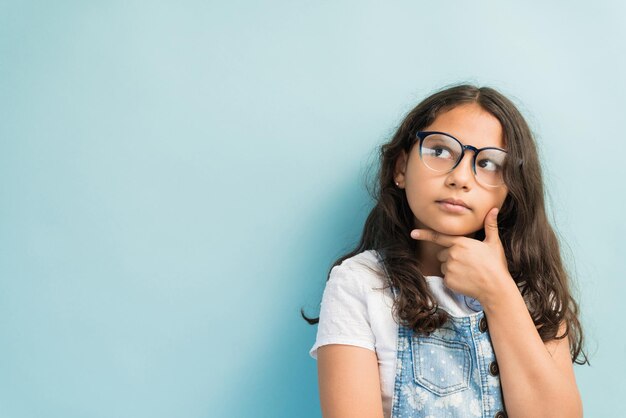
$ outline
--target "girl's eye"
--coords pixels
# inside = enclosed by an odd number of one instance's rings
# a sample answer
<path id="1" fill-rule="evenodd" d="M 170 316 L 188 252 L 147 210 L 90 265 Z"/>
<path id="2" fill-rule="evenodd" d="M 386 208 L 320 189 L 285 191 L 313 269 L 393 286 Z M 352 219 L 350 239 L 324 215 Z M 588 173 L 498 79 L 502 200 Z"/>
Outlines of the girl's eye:
<path id="1" fill-rule="evenodd" d="M 482 159 L 477 162 L 477 166 L 481 169 L 483 169 L 487 171 L 497 172 L 501 170 L 502 166 L 495 162 L 491 160 L 487 159 Z"/>
<path id="2" fill-rule="evenodd" d="M 452 154 L 451 153 L 449 149 L 443 146 L 431 146 L 433 147 L 425 148 L 423 149 L 423 153 L 427 154 L 427 155 L 435 158 L 450 159 Z"/>

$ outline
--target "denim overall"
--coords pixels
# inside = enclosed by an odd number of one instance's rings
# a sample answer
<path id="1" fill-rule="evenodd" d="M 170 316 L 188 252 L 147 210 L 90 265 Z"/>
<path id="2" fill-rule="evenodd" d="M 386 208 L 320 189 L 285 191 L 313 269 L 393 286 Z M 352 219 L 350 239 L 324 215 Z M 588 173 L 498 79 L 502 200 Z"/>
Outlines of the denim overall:
<path id="1" fill-rule="evenodd" d="M 459 317 L 450 316 L 448 321 L 428 336 L 414 334 L 413 330 L 400 324 L 398 329 L 396 370 L 393 399 L 391 409 L 391 418 L 470 418 L 506 418 L 497 364 L 488 330 L 485 314 L 482 310 L 467 316 Z M 392 287 L 395 296 L 398 289 Z"/>

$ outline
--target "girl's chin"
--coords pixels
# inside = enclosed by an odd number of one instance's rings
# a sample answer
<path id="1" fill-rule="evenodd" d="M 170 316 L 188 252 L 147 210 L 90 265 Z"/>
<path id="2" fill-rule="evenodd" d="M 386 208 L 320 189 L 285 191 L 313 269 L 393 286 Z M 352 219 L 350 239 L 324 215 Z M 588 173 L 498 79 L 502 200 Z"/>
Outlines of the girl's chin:
<path id="1" fill-rule="evenodd" d="M 478 230 L 469 230 L 466 228 L 455 228 L 447 227 L 433 228 L 425 226 L 420 229 L 427 229 L 436 231 L 442 234 L 453 236 L 463 236 L 473 238 Z"/>
<path id="2" fill-rule="evenodd" d="M 473 238 L 475 234 L 475 232 L 450 232 L 440 231 L 440 233 L 441 233 L 452 236 L 463 236 L 471 238 Z"/>
<path id="3" fill-rule="evenodd" d="M 452 222 L 447 222 L 440 224 L 436 224 L 426 225 L 415 218 L 414 224 L 420 226 L 416 226 L 415 229 L 424 229 L 433 230 L 443 234 L 454 236 L 460 236 L 473 237 L 482 227 L 476 228 L 469 227 L 460 223 L 456 225 Z"/>

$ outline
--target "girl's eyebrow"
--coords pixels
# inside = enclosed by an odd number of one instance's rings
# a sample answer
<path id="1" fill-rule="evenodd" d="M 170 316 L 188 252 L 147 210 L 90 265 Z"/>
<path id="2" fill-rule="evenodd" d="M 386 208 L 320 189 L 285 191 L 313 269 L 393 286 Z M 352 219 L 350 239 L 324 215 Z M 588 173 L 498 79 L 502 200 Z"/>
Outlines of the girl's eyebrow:
<path id="1" fill-rule="evenodd" d="M 464 145 L 468 145 L 472 146 L 477 149 L 492 148 L 496 148 L 504 150 L 508 152 L 506 146 L 491 145 L 487 145 L 482 147 L 478 147 L 473 144 L 461 141 L 458 137 L 447 134 L 455 138 Z"/>
<path id="2" fill-rule="evenodd" d="M 508 152 L 508 150 L 506 147 L 506 143 L 505 145 L 501 147 L 496 145 L 489 145 L 482 147 L 477 147 L 473 144 L 462 141 L 457 135 L 454 135 L 448 132 L 443 130 L 431 129 L 425 129 L 422 131 L 427 132 L 437 132 L 442 133 L 451 137 L 455 139 L 461 143 L 463 145 L 468 145 L 473 147 L 479 150 L 481 149 L 488 148 L 497 148 L 505 151 Z"/>

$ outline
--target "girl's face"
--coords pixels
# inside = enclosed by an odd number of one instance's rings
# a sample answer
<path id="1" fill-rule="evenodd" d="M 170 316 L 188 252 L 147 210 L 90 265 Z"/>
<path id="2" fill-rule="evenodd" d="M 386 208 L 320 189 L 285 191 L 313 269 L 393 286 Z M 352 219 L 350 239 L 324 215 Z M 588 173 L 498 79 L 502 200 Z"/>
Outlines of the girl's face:
<path id="1" fill-rule="evenodd" d="M 406 192 L 408 203 L 414 215 L 414 228 L 429 229 L 451 235 L 473 236 L 474 232 L 483 228 L 486 215 L 494 207 L 501 208 L 508 193 L 506 185 L 491 187 L 483 185 L 476 180 L 472 170 L 473 151 L 467 150 L 458 166 L 449 173 L 436 172 L 424 165 L 419 155 L 419 149 L 417 140 L 408 155 L 404 151 L 396 163 L 395 172 L 395 180 Z M 503 139 L 503 130 L 499 120 L 477 104 L 473 103 L 460 105 L 438 115 L 431 125 L 423 127 L 422 131 L 441 131 L 452 135 L 464 144 L 480 148 L 491 146 L 506 149 Z M 469 208 L 459 211 L 450 210 L 438 202 L 446 199 L 462 200 Z"/>

